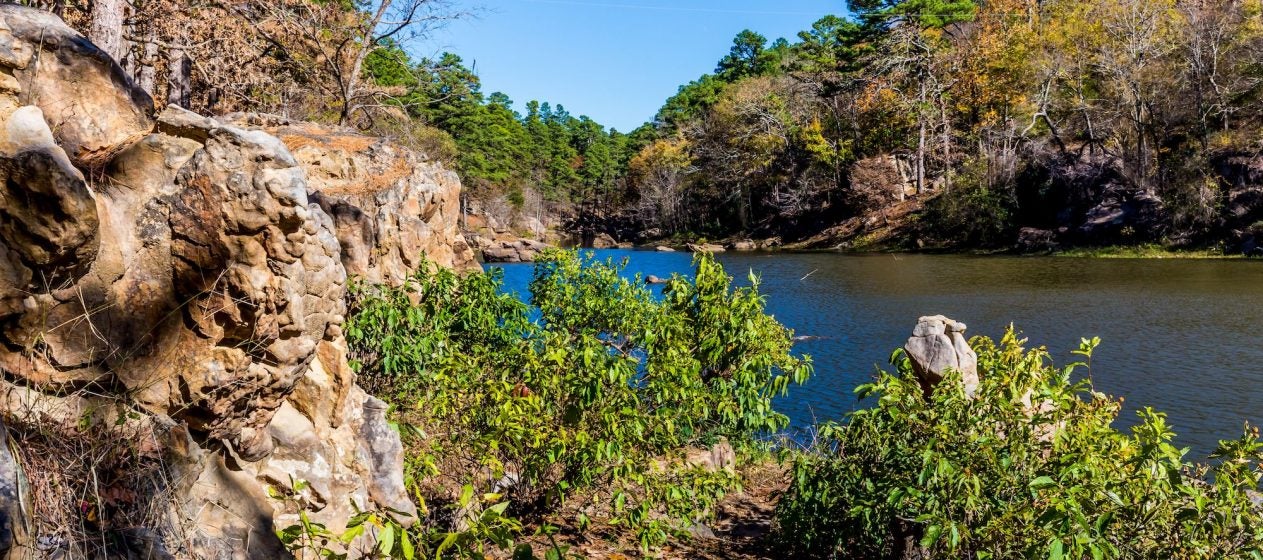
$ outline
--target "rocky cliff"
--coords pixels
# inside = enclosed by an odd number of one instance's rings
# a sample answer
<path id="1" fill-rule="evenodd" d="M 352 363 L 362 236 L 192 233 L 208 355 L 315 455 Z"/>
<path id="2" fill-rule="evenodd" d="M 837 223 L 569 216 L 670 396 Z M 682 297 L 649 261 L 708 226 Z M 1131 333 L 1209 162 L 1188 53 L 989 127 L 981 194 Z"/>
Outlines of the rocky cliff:
<path id="1" fill-rule="evenodd" d="M 351 133 L 252 114 L 215 120 L 172 107 L 155 116 L 152 103 L 109 57 L 53 16 L 14 5 L 0 5 L 0 260 L 0 410 L 11 445 L 0 449 L 0 544 L 11 557 L 274 558 L 284 555 L 274 530 L 294 524 L 300 507 L 336 532 L 359 506 L 414 511 L 400 479 L 401 445 L 385 419 L 385 405 L 356 386 L 341 332 L 348 272 L 378 282 L 402 282 L 423 255 L 444 266 L 475 267 L 472 253 L 456 228 L 460 183 L 454 175 L 415 153 Z M 308 483 L 286 500 L 276 499 L 299 480 Z"/>

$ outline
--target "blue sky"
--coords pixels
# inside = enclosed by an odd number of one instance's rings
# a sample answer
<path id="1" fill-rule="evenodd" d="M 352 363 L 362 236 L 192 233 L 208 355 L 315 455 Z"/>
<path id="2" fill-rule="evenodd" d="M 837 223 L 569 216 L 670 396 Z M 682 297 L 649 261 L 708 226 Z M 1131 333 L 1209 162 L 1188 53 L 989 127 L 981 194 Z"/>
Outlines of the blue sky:
<path id="1" fill-rule="evenodd" d="M 733 36 L 749 27 L 773 40 L 778 37 L 790 39 L 826 13 L 845 13 L 844 0 L 483 0 L 460 0 L 464 6 L 481 5 L 480 15 L 453 23 L 438 32 L 427 42 L 413 46 L 416 55 L 432 56 L 447 49 L 460 55 L 481 77 L 485 94 L 500 91 L 510 96 L 519 110 L 532 98 L 561 104 L 573 115 L 585 115 L 625 133 L 651 118 L 664 101 L 682 85 L 710 71 L 730 47 Z"/>

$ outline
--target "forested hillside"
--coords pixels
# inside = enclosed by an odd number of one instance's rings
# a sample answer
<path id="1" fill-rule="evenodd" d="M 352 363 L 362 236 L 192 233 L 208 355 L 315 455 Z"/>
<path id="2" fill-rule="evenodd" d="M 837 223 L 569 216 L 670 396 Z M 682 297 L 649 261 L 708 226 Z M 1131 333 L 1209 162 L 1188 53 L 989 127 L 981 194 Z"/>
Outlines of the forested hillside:
<path id="1" fill-rule="evenodd" d="M 289 118 L 345 125 L 420 148 L 434 158 L 456 165 L 471 196 L 511 214 L 529 206 L 534 215 L 563 214 L 582 201 L 601 201 L 622 174 L 630 155 L 626 136 L 548 102 L 532 101 L 516 108 L 506 94 L 483 92 L 478 75 L 457 55 L 446 52 L 432 59 L 409 54 L 422 51 L 434 30 L 455 19 L 469 17 L 476 4 L 444 0 L 189 0 L 97 0 L 91 3 L 62 0 L 26 0 L 30 4 L 60 15 L 121 62 L 124 68 L 161 106 L 170 103 L 211 115 L 245 111 L 276 113 Z"/>
<path id="2" fill-rule="evenodd" d="M 1258 92 L 1263 79 L 1263 8 L 1258 0 L 851 0 L 848 15 L 827 15 L 789 42 L 743 30 L 711 73 L 681 87 L 650 123 L 625 135 L 543 101 L 514 104 L 506 94 L 483 92 L 478 74 L 455 53 L 418 59 L 416 41 L 469 6 L 445 0 L 319 1 L 200 0 L 196 2 L 100 0 L 89 5 L 55 0 L 32 0 L 74 22 L 120 61 L 155 98 L 210 113 L 252 110 L 344 124 L 407 142 L 456 165 L 481 209 L 536 217 L 583 232 L 605 231 L 624 241 L 708 237 L 777 237 L 811 246 L 950 248 L 1160 243 L 1176 247 L 1254 248 L 1263 195 Z"/>
<path id="3" fill-rule="evenodd" d="M 1044 243 L 1134 243 L 1151 241 L 1179 245 L 1246 244 L 1257 217 L 1260 123 L 1258 100 L 1263 24 L 1258 1 L 1138 0 L 988 0 L 851 0 L 852 17 L 825 16 L 791 43 L 742 32 L 714 72 L 686 85 L 664 105 L 653 124 L 655 140 L 630 160 L 631 200 L 656 211 L 657 220 L 641 227 L 724 235 L 740 232 L 801 238 L 882 208 L 913 211 L 902 244 L 1012 246 L 1025 226 L 1025 237 Z"/>

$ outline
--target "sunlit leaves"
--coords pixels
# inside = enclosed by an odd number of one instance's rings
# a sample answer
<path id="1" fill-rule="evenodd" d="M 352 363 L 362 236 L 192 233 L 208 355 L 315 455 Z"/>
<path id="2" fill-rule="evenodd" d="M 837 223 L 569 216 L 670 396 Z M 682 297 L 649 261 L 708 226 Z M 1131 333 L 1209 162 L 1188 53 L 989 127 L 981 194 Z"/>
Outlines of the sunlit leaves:
<path id="1" fill-rule="evenodd" d="M 884 374 L 858 391 L 862 398 L 876 398 L 875 407 L 852 413 L 847 424 L 820 431 L 817 453 L 803 456 L 796 465 L 793 487 L 777 512 L 788 546 L 807 554 L 853 558 L 870 558 L 914 535 L 923 553 L 936 558 L 1256 558 L 1263 550 L 1263 515 L 1251 502 L 1258 489 L 1263 446 L 1253 428 L 1239 439 L 1222 442 L 1210 466 L 1186 462 L 1186 450 L 1173 446 L 1174 435 L 1163 414 L 1142 408 L 1137 425 L 1128 433 L 1113 428 L 1121 403 L 1092 390 L 1090 382 L 1078 380 L 1100 340 L 1084 339 L 1077 353 L 1086 363 L 1054 368 L 1045 349 L 1028 350 L 1012 329 L 998 343 L 983 337 L 974 339 L 982 382 L 975 399 L 960 391 L 938 390 L 927 400 L 901 355 L 894 355 L 899 374 Z M 947 386 L 960 381 L 949 376 Z"/>
<path id="2" fill-rule="evenodd" d="M 773 409 L 771 400 L 811 375 L 810 361 L 791 355 L 791 332 L 766 314 L 757 286 L 734 289 L 731 279 L 711 257 L 699 257 L 693 277 L 672 277 L 659 298 L 638 278 L 624 278 L 621 264 L 598 261 L 569 252 L 548 252 L 539 258 L 531 288 L 532 308 L 501 292 L 496 274 L 462 276 L 425 264 L 404 288 L 355 286 L 353 310 L 345 328 L 363 383 L 398 406 L 402 425 L 419 425 L 430 438 L 415 437 L 419 430 L 401 430 L 409 447 L 407 480 L 415 490 L 437 476 L 456 477 L 465 487 L 456 503 L 466 511 L 478 491 L 505 499 L 481 510 L 508 517 L 519 506 L 560 503 L 598 488 L 618 521 L 635 529 L 646 546 L 655 545 L 705 512 L 738 482 L 728 469 L 697 469 L 683 462 L 684 452 L 726 440 L 739 449 L 758 447 L 758 435 L 786 427 L 788 419 Z M 438 464 L 480 465 L 468 473 L 442 472 Z M 479 520 L 501 528 L 500 519 Z M 466 538 L 450 537 L 455 548 Z"/>

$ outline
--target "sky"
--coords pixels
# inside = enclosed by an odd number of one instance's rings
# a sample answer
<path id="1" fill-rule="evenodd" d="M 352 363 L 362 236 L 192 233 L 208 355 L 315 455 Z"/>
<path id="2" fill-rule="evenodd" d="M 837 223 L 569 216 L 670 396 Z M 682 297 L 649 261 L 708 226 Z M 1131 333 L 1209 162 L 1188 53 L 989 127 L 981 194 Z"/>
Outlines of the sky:
<path id="1" fill-rule="evenodd" d="M 679 86 L 714 70 L 717 61 L 728 52 L 735 34 L 749 28 L 773 40 L 781 36 L 794 42 L 797 32 L 806 29 L 823 15 L 846 13 L 844 0 L 461 0 L 462 7 L 478 6 L 478 14 L 449 24 L 426 41 L 413 46 L 414 55 L 433 56 L 448 50 L 461 56 L 481 77 L 484 93 L 502 92 L 510 96 L 519 112 L 531 98 L 563 105 L 573 116 L 587 115 L 603 125 L 627 132 L 652 118 L 662 104 Z"/>

